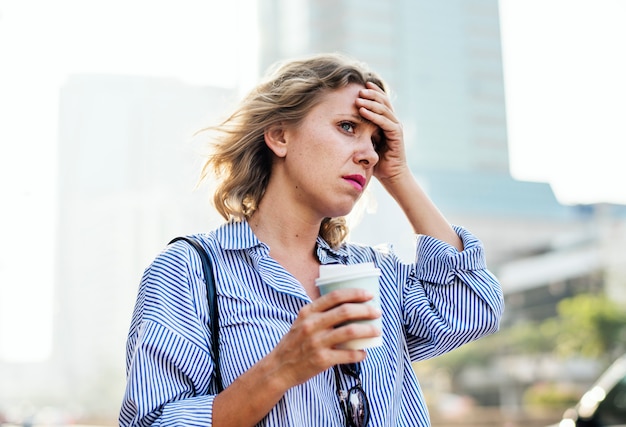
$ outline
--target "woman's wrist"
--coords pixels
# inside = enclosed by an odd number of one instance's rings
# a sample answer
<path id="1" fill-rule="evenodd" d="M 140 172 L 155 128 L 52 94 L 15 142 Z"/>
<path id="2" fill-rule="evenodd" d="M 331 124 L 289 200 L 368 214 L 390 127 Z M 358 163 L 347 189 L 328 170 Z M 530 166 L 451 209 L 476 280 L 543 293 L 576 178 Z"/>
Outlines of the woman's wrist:
<path id="1" fill-rule="evenodd" d="M 263 387 L 270 396 L 281 396 L 289 389 L 295 385 L 286 374 L 281 362 L 277 358 L 273 352 L 262 359 L 255 365 L 254 369 L 258 370 L 259 379 L 263 382 Z"/>
<path id="2" fill-rule="evenodd" d="M 402 173 L 386 179 L 380 180 L 382 185 L 398 204 L 405 214 L 408 220 L 417 234 L 422 234 L 429 235 L 441 240 L 449 243 L 454 246 L 459 250 L 463 250 L 463 244 L 445 218 L 421 187 L 412 173 L 407 167 Z"/>
<path id="3" fill-rule="evenodd" d="M 397 201 L 402 198 L 402 193 L 414 193 L 416 187 L 420 187 L 410 169 L 407 166 L 402 168 L 396 173 L 383 178 L 378 178 L 379 181 L 388 193 Z"/>
<path id="4" fill-rule="evenodd" d="M 229 386 L 214 399 L 213 425 L 255 425 L 268 414 L 290 387 L 285 378 L 280 372 L 280 366 L 270 354 L 255 364 L 250 369 L 240 376 Z"/>

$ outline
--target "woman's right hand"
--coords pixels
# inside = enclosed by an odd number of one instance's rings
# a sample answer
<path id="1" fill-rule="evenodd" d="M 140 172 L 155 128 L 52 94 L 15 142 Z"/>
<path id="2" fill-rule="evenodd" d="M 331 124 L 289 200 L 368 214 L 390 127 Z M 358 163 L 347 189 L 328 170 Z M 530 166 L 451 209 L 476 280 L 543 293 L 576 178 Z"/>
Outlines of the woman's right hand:
<path id="1" fill-rule="evenodd" d="M 373 319 L 380 318 L 380 310 L 368 304 L 361 304 L 372 299 L 372 295 L 361 289 L 346 289 L 334 291 L 319 298 L 302 308 L 291 328 L 271 352 L 239 377 L 214 399 L 212 418 L 215 427 L 225 425 L 252 426 L 257 424 L 276 404 L 287 390 L 299 384 L 337 364 L 360 362 L 366 358 L 365 350 L 353 350 L 336 348 L 341 344 L 354 339 L 375 337 L 381 335 L 381 331 L 373 325 L 358 323 L 343 325 L 346 321 Z"/>
<path id="2" fill-rule="evenodd" d="M 378 328 L 370 324 L 357 323 L 343 324 L 348 321 L 378 319 L 381 315 L 380 310 L 369 304 L 362 304 L 372 299 L 372 295 L 363 289 L 343 289 L 334 291 L 319 298 L 302 308 L 290 330 L 267 357 L 275 361 L 279 367 L 277 374 L 283 379 L 286 388 L 290 388 L 303 382 L 337 364 L 360 362 L 366 358 L 365 350 L 338 349 L 339 345 L 354 339 L 378 337 L 383 332 Z"/>

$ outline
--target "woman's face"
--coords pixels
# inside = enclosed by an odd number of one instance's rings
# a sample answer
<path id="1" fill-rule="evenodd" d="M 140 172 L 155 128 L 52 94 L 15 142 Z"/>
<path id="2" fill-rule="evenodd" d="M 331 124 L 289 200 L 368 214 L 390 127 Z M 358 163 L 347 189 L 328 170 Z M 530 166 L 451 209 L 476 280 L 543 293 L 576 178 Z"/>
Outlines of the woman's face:
<path id="1" fill-rule="evenodd" d="M 319 218 L 342 216 L 348 214 L 364 191 L 372 176 L 374 167 L 379 159 L 375 146 L 381 141 L 382 133 L 378 127 L 362 118 L 355 103 L 363 86 L 356 84 L 351 84 L 343 88 L 326 93 L 315 107 L 309 111 L 300 125 L 284 129 L 285 154 L 281 163 L 281 176 L 285 181 L 287 192 L 298 206 Z"/>

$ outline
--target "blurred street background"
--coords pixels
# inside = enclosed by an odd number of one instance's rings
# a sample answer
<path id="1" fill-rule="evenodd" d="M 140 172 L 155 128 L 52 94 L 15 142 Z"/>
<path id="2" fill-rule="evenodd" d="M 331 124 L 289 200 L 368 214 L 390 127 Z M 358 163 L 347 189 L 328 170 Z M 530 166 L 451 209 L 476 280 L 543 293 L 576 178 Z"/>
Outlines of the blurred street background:
<path id="1" fill-rule="evenodd" d="M 626 60 L 624 54 L 626 2 L 619 0 L 154 0 L 0 0 L 0 236 L 0 425 L 115 425 L 124 389 L 125 341 L 141 273 L 157 253 L 175 236 L 210 230 L 222 221 L 209 205 L 209 185 L 195 189 L 205 142 L 197 131 L 221 119 L 274 61 L 317 52 L 343 52 L 366 62 L 389 83 L 396 112 L 403 122 L 411 169 L 450 222 L 466 227 L 483 240 L 490 269 L 499 277 L 505 291 L 506 313 L 500 332 L 442 357 L 413 365 L 429 402 L 434 427 L 463 426 L 543 427 L 557 422 L 612 362 L 626 352 L 626 155 Z M 351 240 L 372 244 L 390 242 L 407 263 L 413 259 L 414 237 L 398 208 L 375 182 L 353 221 Z"/>

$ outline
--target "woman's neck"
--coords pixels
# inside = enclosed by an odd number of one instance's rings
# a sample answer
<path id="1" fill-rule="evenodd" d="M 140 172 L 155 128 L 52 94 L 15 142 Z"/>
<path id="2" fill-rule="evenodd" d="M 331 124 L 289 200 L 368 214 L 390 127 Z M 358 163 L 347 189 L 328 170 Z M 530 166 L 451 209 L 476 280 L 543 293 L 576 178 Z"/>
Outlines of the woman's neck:
<path id="1" fill-rule="evenodd" d="M 319 296 L 314 280 L 319 276 L 319 261 L 315 252 L 317 238 L 321 222 L 308 222 L 298 215 L 296 211 L 264 197 L 257 210 L 248 220 L 249 225 L 259 240 L 270 247 L 270 256 L 279 263 L 300 282 L 309 296 L 314 299 Z"/>
<path id="2" fill-rule="evenodd" d="M 273 208 L 270 212 L 266 212 L 260 205 L 259 209 L 249 218 L 248 223 L 258 239 L 269 246 L 271 251 L 275 249 L 281 249 L 296 256 L 300 254 L 313 251 L 319 231 L 320 223 L 308 223 L 287 210 L 280 207 Z"/>

